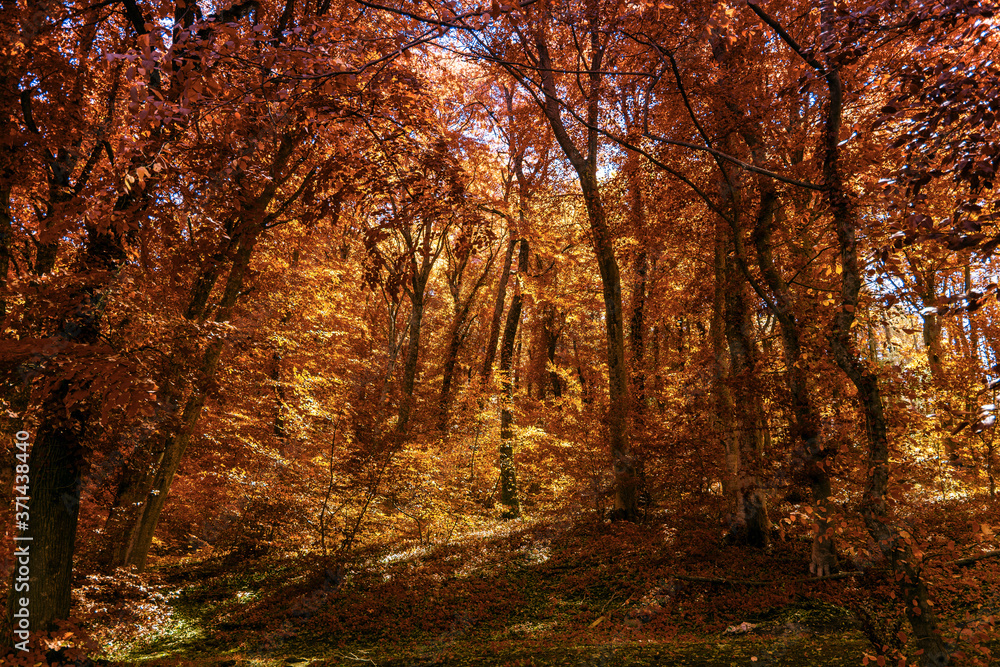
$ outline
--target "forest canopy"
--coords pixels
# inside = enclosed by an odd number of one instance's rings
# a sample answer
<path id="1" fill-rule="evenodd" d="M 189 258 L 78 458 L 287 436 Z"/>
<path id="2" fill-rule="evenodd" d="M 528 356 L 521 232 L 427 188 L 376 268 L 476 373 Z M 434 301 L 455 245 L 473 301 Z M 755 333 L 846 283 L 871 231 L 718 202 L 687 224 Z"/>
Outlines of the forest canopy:
<path id="1" fill-rule="evenodd" d="M 509 561 L 518 538 L 578 550 L 569 571 L 622 566 L 619 582 L 575 598 L 571 637 L 633 631 L 660 641 L 684 628 L 711 632 L 746 620 L 754 607 L 805 597 L 847 609 L 866 638 L 863 660 L 903 665 L 989 664 L 997 602 L 997 393 L 1000 389 L 1000 323 L 996 173 L 1000 166 L 1000 74 L 995 6 L 989 2 L 546 0 L 500 2 L 363 0 L 7 2 L 0 14 L 0 402 L 3 433 L 2 576 L 8 615 L 0 634 L 11 665 L 124 655 L 123 627 L 147 627 L 150 592 L 179 565 L 217 563 L 228 574 L 260 561 L 304 573 L 311 591 L 254 632 L 272 639 L 309 631 L 359 647 L 391 618 L 430 617 L 377 603 L 391 577 L 434 580 L 425 571 L 389 574 L 395 563 L 449 553 L 470 569 L 484 544 Z M 495 615 L 517 617 L 523 587 L 506 580 L 508 608 L 451 617 L 451 638 Z M 115 619 L 106 606 L 126 589 L 141 598 Z M 542 568 L 538 545 L 516 556 Z M 344 618 L 368 615 L 373 626 L 354 630 Z"/>

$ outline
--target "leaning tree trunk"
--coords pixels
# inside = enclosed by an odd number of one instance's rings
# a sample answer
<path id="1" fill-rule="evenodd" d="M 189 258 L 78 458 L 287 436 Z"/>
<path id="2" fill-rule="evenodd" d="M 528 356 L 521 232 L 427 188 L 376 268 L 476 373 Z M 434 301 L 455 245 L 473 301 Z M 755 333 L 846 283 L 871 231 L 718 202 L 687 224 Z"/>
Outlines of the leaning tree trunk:
<path id="1" fill-rule="evenodd" d="M 855 385 L 864 415 L 868 445 L 867 474 L 860 509 L 866 528 L 888 562 L 892 564 L 908 619 L 921 652 L 920 663 L 925 666 L 947 665 L 951 657 L 939 632 L 934 609 L 929 603 L 928 592 L 909 544 L 891 522 L 886 502 L 889 473 L 888 431 L 877 377 L 866 367 L 854 348 L 854 338 L 850 330 L 857 313 L 860 292 L 863 282 L 857 247 L 857 219 L 843 176 L 840 161 L 840 148 L 843 105 L 843 87 L 838 68 L 826 66 L 800 47 L 778 22 L 773 19 L 758 5 L 750 3 L 749 8 L 774 30 L 804 61 L 824 78 L 828 89 L 822 148 L 824 194 L 832 214 L 842 268 L 840 306 L 832 320 L 828 337 L 831 351 L 837 364 Z M 830 35 L 833 10 L 831 0 L 822 0 L 820 8 L 821 40 L 828 39 L 832 45 L 837 40 Z"/>
<path id="2" fill-rule="evenodd" d="M 140 570 L 144 570 L 156 527 L 171 485 L 195 430 L 207 397 L 206 388 L 202 386 L 194 389 L 186 402 L 180 418 L 179 430 L 166 435 L 163 443 L 158 449 L 159 458 L 158 464 L 142 484 L 142 488 L 149 488 L 141 513 L 136 514 L 137 519 L 125 528 L 125 534 L 130 537 L 126 564 L 134 565 Z M 215 315 L 215 321 L 221 323 L 228 322 L 236 305 L 260 230 L 255 229 L 250 231 L 242 238 L 221 299 Z M 225 342 L 221 338 L 212 342 L 206 350 L 201 367 L 201 376 L 207 380 L 215 377 Z"/>
<path id="3" fill-rule="evenodd" d="M 447 428 L 452 397 L 452 387 L 459 353 L 467 333 L 466 323 L 477 295 L 488 277 L 495 258 L 495 253 L 491 252 L 490 256 L 466 298 L 462 299 L 462 279 L 467 261 L 467 256 L 458 269 L 459 274 L 453 286 L 453 296 L 455 313 L 450 330 L 449 340 L 444 361 L 441 393 L 439 401 L 439 412 L 438 429 L 444 432 Z"/>
<path id="4" fill-rule="evenodd" d="M 178 433 L 182 427 L 182 410 L 180 404 L 184 390 L 181 380 L 189 358 L 179 351 L 169 358 L 159 381 L 156 411 L 154 417 L 155 429 L 137 442 L 123 467 L 114 499 L 103 528 L 103 545 L 96 558 L 106 572 L 128 564 L 147 502 L 156 480 L 156 473 L 174 433 Z M 226 225 L 227 239 L 222 242 L 206 267 L 200 272 L 191 289 L 190 298 L 184 317 L 190 323 L 204 318 L 211 292 L 222 273 L 225 259 L 238 241 L 233 217 Z"/>
<path id="5" fill-rule="evenodd" d="M 603 49 L 600 45 L 598 30 L 593 28 L 590 35 L 592 54 L 589 81 L 587 154 L 582 153 L 567 130 L 563 121 L 552 61 L 544 35 L 539 31 L 535 41 L 539 59 L 541 84 L 544 100 L 542 109 L 552 128 L 557 141 L 577 173 L 589 219 L 592 243 L 601 277 L 605 314 L 609 390 L 608 425 L 608 440 L 615 480 L 614 517 L 634 521 L 638 516 L 637 495 L 638 481 L 631 447 L 629 427 L 629 369 L 625 358 L 624 327 L 620 270 L 614 253 L 613 240 L 602 201 L 597 173 L 597 129 Z M 588 0 L 589 10 L 596 16 L 596 1 Z"/>
<path id="6" fill-rule="evenodd" d="M 772 242 L 777 204 L 777 195 L 771 187 L 762 187 L 760 207 L 753 234 L 758 266 L 773 299 L 772 305 L 780 330 L 787 382 L 791 396 L 793 419 L 793 439 L 798 442 L 797 473 L 803 474 L 810 488 L 818 529 L 814 536 L 809 571 L 817 576 L 829 575 L 838 566 L 834 540 L 829 530 L 831 510 L 830 504 L 831 484 L 828 466 L 832 451 L 821 441 L 818 416 L 807 385 L 806 362 L 801 349 L 801 331 L 793 309 L 790 288 L 775 264 L 772 252 Z"/>
<path id="7" fill-rule="evenodd" d="M 174 477 L 194 433 L 206 399 L 207 386 L 203 385 L 192 389 L 179 416 L 145 455 L 150 457 L 152 464 L 149 468 L 127 476 L 128 487 L 119 487 L 119 513 L 112 509 L 108 522 L 113 529 L 106 538 L 111 546 L 112 554 L 109 565 L 130 564 L 144 569 L 156 526 Z M 277 194 L 281 176 L 298 142 L 291 134 L 283 134 L 280 140 L 270 168 L 271 177 L 260 193 L 240 216 L 234 215 L 227 225 L 231 239 L 227 244 L 227 248 L 235 248 L 231 268 L 213 318 L 216 323 L 229 322 L 240 295 L 253 253 L 264 227 L 267 209 Z M 208 311 L 207 305 L 212 289 L 222 270 L 216 267 L 202 273 L 196 281 L 185 317 L 190 320 L 204 318 Z M 208 345 L 201 363 L 200 374 L 205 384 L 215 377 L 225 341 L 217 338 Z M 167 393 L 171 409 L 182 393 L 177 388 L 170 388 Z M 168 371 L 169 379 L 179 367 L 171 365 Z"/>
<path id="8" fill-rule="evenodd" d="M 934 608 L 930 604 L 926 585 L 920 577 L 920 567 L 915 558 L 910 545 L 890 519 L 886 502 L 889 478 L 888 434 L 878 379 L 864 364 L 854 349 L 851 327 L 855 317 L 862 280 L 857 250 L 855 217 L 837 169 L 836 150 L 839 121 L 835 131 L 828 126 L 827 162 L 834 164 L 827 167 L 828 196 L 833 213 L 843 271 L 841 285 L 841 306 L 831 323 L 830 346 L 837 364 L 855 385 L 864 415 L 868 445 L 867 475 L 860 509 L 866 527 L 887 561 L 891 563 L 901 592 L 907 615 L 919 648 L 923 651 L 920 660 L 922 665 L 946 665 L 951 658 L 939 632 Z M 838 79 L 836 105 L 838 109 L 840 92 Z"/>
<path id="9" fill-rule="evenodd" d="M 866 528 L 893 569 L 900 589 L 907 616 L 921 652 L 920 663 L 926 666 L 947 664 L 951 658 L 939 631 L 935 611 L 928 598 L 928 592 L 910 545 L 890 519 L 886 502 L 889 478 L 889 457 L 888 434 L 878 379 L 864 364 L 855 350 L 851 328 L 856 316 L 863 279 L 856 238 L 857 218 L 841 171 L 840 150 L 843 98 L 843 89 L 838 68 L 823 68 L 819 62 L 807 56 L 813 67 L 823 73 L 829 91 L 823 139 L 823 173 L 826 198 L 832 214 L 842 268 L 840 306 L 832 319 L 829 337 L 830 347 L 837 364 L 855 385 L 864 415 L 868 445 L 867 475 L 860 508 Z M 825 34 L 832 19 L 833 9 L 829 0 L 822 0 L 821 21 Z M 755 5 L 750 5 L 753 12 L 764 13 Z"/>

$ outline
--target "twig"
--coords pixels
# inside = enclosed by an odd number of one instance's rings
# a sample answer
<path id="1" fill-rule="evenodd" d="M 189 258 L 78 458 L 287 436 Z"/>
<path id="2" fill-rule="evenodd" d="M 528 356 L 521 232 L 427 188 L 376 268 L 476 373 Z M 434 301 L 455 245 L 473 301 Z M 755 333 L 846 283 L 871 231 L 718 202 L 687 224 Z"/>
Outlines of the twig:
<path id="1" fill-rule="evenodd" d="M 954 564 L 961 567 L 969 566 L 981 560 L 1000 556 L 1000 550 L 995 550 L 993 551 L 985 552 L 977 555 L 961 559 L 954 561 Z"/>
<path id="2" fill-rule="evenodd" d="M 810 577 L 772 581 L 740 580 L 682 575 L 674 575 L 675 579 L 687 581 L 724 585 L 767 586 L 771 586 L 786 583 L 799 583 L 849 578 L 863 574 L 860 570 L 817 577 Z"/>

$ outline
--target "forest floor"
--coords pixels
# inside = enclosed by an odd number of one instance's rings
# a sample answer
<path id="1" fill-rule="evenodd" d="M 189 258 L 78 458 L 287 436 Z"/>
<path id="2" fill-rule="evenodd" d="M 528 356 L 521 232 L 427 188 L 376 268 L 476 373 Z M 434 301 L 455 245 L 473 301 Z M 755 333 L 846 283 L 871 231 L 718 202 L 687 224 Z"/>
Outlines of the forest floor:
<path id="1" fill-rule="evenodd" d="M 807 580 L 808 543 L 801 540 L 776 541 L 767 551 L 723 545 L 717 527 L 692 524 L 681 531 L 651 522 L 645 525 L 537 520 L 502 523 L 434 545 L 402 545 L 400 551 L 374 550 L 346 569 L 309 556 L 190 556 L 163 559 L 145 575 L 119 573 L 104 580 L 91 576 L 78 601 L 92 619 L 90 629 L 111 664 L 156 667 L 168 665 L 360 665 L 411 667 L 419 665 L 568 665 L 611 667 L 616 665 L 753 666 L 861 665 L 864 654 L 875 654 L 870 636 L 893 642 L 900 617 L 879 574 L 820 581 Z M 977 612 L 996 614 L 1000 593 L 995 576 L 986 576 Z M 725 584 L 680 579 L 686 577 L 727 578 Z M 943 610 L 954 615 L 966 612 L 957 607 Z M 997 569 L 983 562 L 974 569 Z"/>

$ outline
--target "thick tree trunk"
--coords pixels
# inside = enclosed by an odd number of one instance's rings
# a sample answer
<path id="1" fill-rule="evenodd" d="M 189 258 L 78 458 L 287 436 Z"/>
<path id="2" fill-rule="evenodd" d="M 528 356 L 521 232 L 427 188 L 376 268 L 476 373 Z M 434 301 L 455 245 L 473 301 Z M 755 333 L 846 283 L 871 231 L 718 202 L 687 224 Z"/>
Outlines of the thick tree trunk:
<path id="1" fill-rule="evenodd" d="M 713 352 L 713 389 L 716 431 L 723 448 L 724 464 L 724 475 L 722 481 L 723 493 L 725 497 L 737 498 L 737 483 L 740 467 L 740 450 L 735 436 L 736 428 L 733 418 L 735 406 L 728 382 L 730 371 L 730 361 L 727 352 L 725 325 L 726 255 L 726 236 L 721 225 L 717 225 L 715 242 L 713 268 L 714 272 L 714 290 L 709 334 Z"/>
<path id="2" fill-rule="evenodd" d="M 83 411 L 75 411 L 70 419 L 58 417 L 64 410 L 64 400 L 69 395 L 70 385 L 65 380 L 54 392 L 45 409 L 46 419 L 42 422 L 31 447 L 28 469 L 30 499 L 24 496 L 23 502 L 29 508 L 25 529 L 19 521 L 14 551 L 16 557 L 7 607 L 6 635 L 13 628 L 35 632 L 50 630 L 56 620 L 69 618 L 74 551 L 84 464 L 84 440 L 87 434 L 80 431 L 93 417 Z M 27 609 L 27 629 L 19 624 L 21 619 L 16 617 L 23 607 Z M 15 644 L 29 639 L 26 634 L 15 633 Z"/>
<path id="3" fill-rule="evenodd" d="M 763 452 L 762 429 L 763 412 L 758 393 L 753 388 L 757 357 L 747 300 L 745 280 L 733 262 L 726 262 L 724 304 L 725 337 L 729 348 L 731 389 L 735 394 L 731 399 L 734 405 L 733 422 L 739 464 L 736 471 L 736 510 L 734 524 L 729 534 L 729 539 L 754 546 L 765 546 L 769 543 L 770 524 L 765 493 L 760 487 L 758 479 L 761 469 L 761 460 Z"/>
<path id="4" fill-rule="evenodd" d="M 70 416 L 66 416 L 66 400 L 76 388 L 68 378 L 60 381 L 42 406 L 38 420 L 39 427 L 28 460 L 28 490 L 25 513 L 24 525 L 16 525 L 23 540 L 17 540 L 18 558 L 12 577 L 6 624 L 1 636 L 10 639 L 12 628 L 20 629 L 20 619 L 15 617 L 24 606 L 28 608 L 30 631 L 48 630 L 54 621 L 69 618 L 74 549 L 82 483 L 86 460 L 84 443 L 96 418 L 94 407 L 100 396 L 89 396 L 79 403 Z M 125 256 L 120 237 L 90 228 L 80 270 L 82 276 L 99 276 L 99 284 L 82 284 L 75 294 L 80 302 L 59 328 L 57 337 L 72 346 L 96 346 L 100 344 L 100 324 L 106 304 L 105 293 Z M 133 201 L 125 196 L 116 205 L 116 210 L 122 210 Z M 22 598 L 27 599 L 27 605 L 19 605 Z M 28 637 L 16 636 L 19 642 Z"/>

